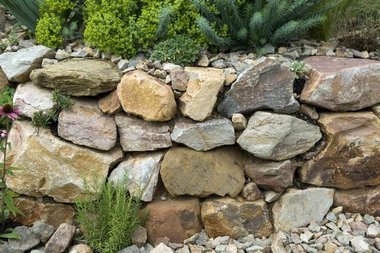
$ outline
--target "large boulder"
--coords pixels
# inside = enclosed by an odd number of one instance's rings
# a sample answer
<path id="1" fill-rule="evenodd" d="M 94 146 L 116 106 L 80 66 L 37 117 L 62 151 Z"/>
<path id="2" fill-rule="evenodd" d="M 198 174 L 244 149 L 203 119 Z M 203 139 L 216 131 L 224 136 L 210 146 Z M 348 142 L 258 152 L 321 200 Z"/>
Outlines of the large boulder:
<path id="1" fill-rule="evenodd" d="M 380 216 L 380 184 L 379 186 L 360 188 L 361 189 L 338 190 L 335 191 L 334 200 L 334 206 L 338 207 L 339 206 L 343 206 L 345 212 L 358 213 L 362 213 L 369 214 L 375 216 Z"/>
<path id="2" fill-rule="evenodd" d="M 21 110 L 21 115 L 32 119 L 34 113 L 46 110 L 52 110 L 55 104 L 53 100 L 53 96 L 51 90 L 41 87 L 31 82 L 19 84 L 16 89 L 15 93 L 13 97 L 13 103 L 17 108 Z"/>
<path id="3" fill-rule="evenodd" d="M 202 227 L 200 217 L 200 204 L 198 198 L 186 198 L 182 199 L 177 199 L 162 201 L 158 200 L 148 203 L 145 210 L 147 211 L 148 215 L 144 225 L 147 230 L 148 240 L 152 243 L 158 242 L 164 237 L 169 238 L 169 241 L 175 243 L 183 243 L 184 240 L 201 231 Z"/>
<path id="4" fill-rule="evenodd" d="M 264 159 L 279 161 L 291 158 L 307 151 L 314 146 L 317 141 L 321 139 L 322 135 L 318 127 L 307 122 L 292 116 L 260 111 L 253 114 L 248 123 L 247 127 L 237 141 L 240 146 L 257 157 Z"/>
<path id="5" fill-rule="evenodd" d="M 246 160 L 244 169 L 246 176 L 253 180 L 257 185 L 264 189 L 268 190 L 272 190 L 278 192 L 282 191 L 293 184 L 294 173 L 297 167 L 297 165 L 294 161 L 288 160 L 281 161 L 279 162 L 264 160 L 251 156 Z"/>
<path id="6" fill-rule="evenodd" d="M 227 197 L 223 198 L 219 198 L 209 199 L 204 202 L 201 209 L 202 220 L 206 231 L 209 236 L 215 238 L 219 236 L 229 236 L 236 239 L 252 234 L 257 237 L 268 237 L 272 232 L 272 225 L 270 221 L 269 213 L 265 201 L 261 200 L 250 202 L 252 201 L 240 201 Z"/>
<path id="7" fill-rule="evenodd" d="M 141 197 L 141 200 L 146 201 L 151 201 L 153 197 L 156 187 L 158 180 L 160 165 L 161 160 L 164 154 L 163 152 L 154 152 L 152 153 L 145 153 L 134 155 L 129 156 L 127 160 L 120 163 L 110 174 L 109 179 L 111 182 L 121 184 L 119 183 L 125 184 L 131 195 L 137 197 Z"/>
<path id="8" fill-rule="evenodd" d="M 355 111 L 380 103 L 380 62 L 372 60 L 362 59 L 356 59 L 329 57 L 321 56 L 323 57 L 309 57 L 303 60 L 312 68 L 311 75 L 304 88 L 301 95 L 301 100 L 306 103 L 330 110 L 335 111 Z"/>
<path id="9" fill-rule="evenodd" d="M 344 189 L 357 188 L 380 184 L 380 172 L 379 168 L 380 160 L 380 151 L 379 147 L 380 139 L 380 120 L 373 112 L 354 112 L 350 113 L 326 113 L 321 115 L 318 121 L 327 138 L 327 144 L 325 148 L 312 159 L 306 162 L 299 171 L 301 181 L 318 186 L 329 186 Z"/>
<path id="10" fill-rule="evenodd" d="M 246 70 L 240 74 L 238 78 L 233 84 L 230 90 L 226 92 L 223 100 L 218 106 L 218 111 L 223 115 L 230 117 L 235 113 L 249 114 L 256 110 L 266 109 L 270 109 L 280 113 L 292 113 L 298 111 L 299 105 L 293 94 L 293 90 L 294 74 L 287 68 L 283 67 L 280 63 L 273 59 L 262 57 Z"/>
<path id="11" fill-rule="evenodd" d="M 120 101 L 122 107 L 125 112 L 141 117 L 147 121 L 168 121 L 175 117 L 177 108 L 173 92 L 170 86 L 166 85 L 157 78 L 152 76 L 145 72 L 140 70 L 135 70 L 124 75 L 120 83 L 117 87 L 117 95 Z"/>
<path id="12" fill-rule="evenodd" d="M 124 151 L 150 151 L 165 148 L 172 147 L 172 142 L 170 136 L 170 128 L 168 124 L 159 122 L 147 122 L 141 119 L 135 117 L 129 116 L 124 113 L 120 113 L 115 116 L 116 123 L 120 137 L 120 143 Z"/>
<path id="13" fill-rule="evenodd" d="M 14 175 L 8 175 L 6 179 L 7 186 L 14 191 L 18 193 L 36 197 L 49 196 L 60 202 L 72 202 L 81 197 L 85 196 L 86 190 L 84 183 L 86 181 L 90 191 L 98 191 L 94 187 L 99 184 L 105 182 L 110 167 L 122 158 L 123 154 L 121 148 L 115 148 L 108 152 L 101 152 L 77 146 L 52 135 L 50 131 L 46 129 L 40 129 L 38 134 L 30 122 L 22 121 L 15 121 L 9 136 L 11 147 L 7 157 L 7 164 L 17 168 L 14 172 Z M 96 175 L 97 182 L 93 182 Z"/>
<path id="14" fill-rule="evenodd" d="M 235 135 L 233 126 L 231 121 L 225 118 L 219 119 L 213 119 L 207 120 L 203 122 L 194 122 L 183 120 L 176 122 L 173 131 L 171 135 L 172 140 L 178 143 L 181 143 L 193 149 L 200 151 L 206 151 L 214 148 L 220 146 L 227 145 L 231 145 L 235 144 Z"/>
<path id="15" fill-rule="evenodd" d="M 189 77 L 186 92 L 179 98 L 180 108 L 181 112 L 192 119 L 198 121 L 202 121 L 211 115 L 214 107 L 217 100 L 217 97 L 223 86 L 225 79 L 223 72 L 223 70 L 214 68 L 186 67 L 185 71 Z"/>
<path id="16" fill-rule="evenodd" d="M 56 229 L 58 228 L 60 224 L 65 223 L 73 224 L 74 220 L 75 212 L 74 208 L 70 205 L 66 204 L 58 203 L 51 201 L 26 197 L 17 197 L 14 201 L 15 206 L 24 214 L 22 215 L 18 215 L 13 219 L 18 223 L 27 226 L 32 226 L 36 221 L 41 221 L 52 226 Z"/>
<path id="17" fill-rule="evenodd" d="M 0 55 L 0 66 L 6 74 L 9 81 L 23 83 L 21 82 L 26 82 L 29 80 L 29 76 L 32 70 L 35 69 L 40 68 L 43 58 L 49 58 L 54 56 L 54 52 L 50 48 L 43 46 L 35 46 L 19 50 L 16 52 L 7 52 Z"/>
<path id="18" fill-rule="evenodd" d="M 189 195 L 202 197 L 206 197 L 212 194 L 223 196 L 227 194 L 233 197 L 237 196 L 244 187 L 244 177 L 242 160 L 242 156 L 236 149 L 224 147 L 205 152 L 201 152 L 186 148 L 178 148 L 170 149 L 165 155 L 161 165 L 160 173 L 165 187 L 171 195 Z"/>
<path id="19" fill-rule="evenodd" d="M 48 65 L 43 68 L 32 71 L 30 77 L 32 81 L 41 86 L 59 90 L 64 93 L 74 96 L 93 96 L 110 91 L 115 89 L 120 80 L 120 74 L 116 68 L 111 63 L 99 60 L 81 59 L 69 59 L 58 63 Z"/>
<path id="20" fill-rule="evenodd" d="M 59 115 L 58 122 L 58 135 L 64 139 L 68 140 L 76 144 L 105 151 L 112 149 L 116 145 L 117 133 L 116 124 L 113 117 L 103 114 L 99 108 L 96 100 L 80 100 L 76 99 L 70 109 L 63 110 Z"/>
<path id="21" fill-rule="evenodd" d="M 286 193 L 281 196 L 279 200 L 275 202 L 272 210 L 275 228 L 278 230 L 289 231 L 296 228 L 308 225 L 312 221 L 317 222 L 321 222 L 329 210 L 333 203 L 334 191 L 333 189 L 319 188 L 309 188 L 305 190 L 288 189 Z"/>

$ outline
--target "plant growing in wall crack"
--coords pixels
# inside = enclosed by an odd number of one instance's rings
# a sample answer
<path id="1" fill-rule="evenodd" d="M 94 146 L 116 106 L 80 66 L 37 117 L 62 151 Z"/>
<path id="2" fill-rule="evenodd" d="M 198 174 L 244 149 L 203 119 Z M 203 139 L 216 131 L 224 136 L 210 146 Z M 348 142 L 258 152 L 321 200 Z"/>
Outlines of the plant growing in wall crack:
<path id="1" fill-rule="evenodd" d="M 6 223 L 10 215 L 24 214 L 14 205 L 14 198 L 17 197 L 17 194 L 10 190 L 5 183 L 5 179 L 6 175 L 13 175 L 13 171 L 15 168 L 7 166 L 6 161 L 7 151 L 10 147 L 10 143 L 8 143 L 8 135 L 13 121 L 17 119 L 21 112 L 10 103 L 0 106 L 0 116 L 5 124 L 6 128 L 0 131 L 0 148 L 3 155 L 3 160 L 0 164 L 1 168 L 0 175 L 0 219 L 1 223 L 0 234 L 0 238 L 17 239 L 19 238 L 19 235 L 11 230 L 6 228 Z"/>

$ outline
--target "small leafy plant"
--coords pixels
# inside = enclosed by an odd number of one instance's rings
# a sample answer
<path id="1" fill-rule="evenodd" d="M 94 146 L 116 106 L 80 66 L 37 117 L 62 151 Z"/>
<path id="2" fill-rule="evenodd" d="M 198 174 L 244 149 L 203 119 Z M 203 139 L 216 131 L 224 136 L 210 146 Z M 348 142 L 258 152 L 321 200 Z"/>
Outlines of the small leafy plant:
<path id="1" fill-rule="evenodd" d="M 290 65 L 289 68 L 290 71 L 294 73 L 296 79 L 305 78 L 306 80 L 306 76 L 307 74 L 310 70 L 305 63 L 306 62 L 294 60 Z"/>
<path id="2" fill-rule="evenodd" d="M 115 184 L 108 182 L 102 185 L 98 181 L 94 185 L 96 188 L 89 189 L 87 183 L 87 197 L 82 199 L 77 200 L 76 204 L 77 216 L 77 220 L 83 233 L 84 238 L 91 247 L 96 250 L 103 253 L 113 253 L 130 245 L 132 235 L 140 222 L 138 214 L 140 206 L 140 200 L 130 196 L 127 188 L 122 184 Z"/>
<path id="3" fill-rule="evenodd" d="M 179 35 L 174 38 L 169 39 L 159 43 L 155 46 L 150 58 L 153 61 L 170 62 L 181 65 L 190 64 L 195 62 L 198 58 L 201 49 L 198 43 L 193 40 L 189 37 L 184 35 Z"/>
<path id="4" fill-rule="evenodd" d="M 8 167 L 6 163 L 7 151 L 10 147 L 10 143 L 8 143 L 8 135 L 13 121 L 17 119 L 21 112 L 10 103 L 0 106 L 0 117 L 2 118 L 6 125 L 5 129 L 0 130 L 0 149 L 3 154 L 3 160 L 0 164 L 0 220 L 1 224 L 0 233 L 0 238 L 13 239 L 19 239 L 19 235 L 11 230 L 13 229 L 6 228 L 6 223 L 10 215 L 24 215 L 14 204 L 14 198 L 17 197 L 17 194 L 10 190 L 5 183 L 5 179 L 6 175 L 13 175 L 14 167 Z"/>
<path id="5" fill-rule="evenodd" d="M 71 96 L 64 95 L 58 90 L 54 90 L 52 94 L 53 96 L 53 101 L 56 105 L 52 109 L 43 111 L 39 111 L 34 113 L 32 119 L 32 124 L 38 129 L 42 127 L 43 128 L 47 128 L 52 124 L 53 124 L 57 122 L 59 113 L 63 110 L 68 109 L 72 106 L 73 103 L 70 97 Z"/>

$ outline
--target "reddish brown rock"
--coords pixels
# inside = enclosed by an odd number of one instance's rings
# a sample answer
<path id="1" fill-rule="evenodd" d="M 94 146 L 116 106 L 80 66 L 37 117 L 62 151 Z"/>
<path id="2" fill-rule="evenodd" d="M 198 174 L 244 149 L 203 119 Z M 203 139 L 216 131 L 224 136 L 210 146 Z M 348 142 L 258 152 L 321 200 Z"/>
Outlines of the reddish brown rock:
<path id="1" fill-rule="evenodd" d="M 272 233 L 272 225 L 269 218 L 269 214 L 266 203 L 262 200 L 252 202 L 246 201 L 238 201 L 228 197 L 225 198 L 209 199 L 204 202 L 201 210 L 202 218 L 207 234 L 211 237 L 215 238 L 219 236 L 225 236 L 227 235 L 235 239 L 252 234 L 257 237 L 268 236 Z"/>
<path id="2" fill-rule="evenodd" d="M 153 243 L 164 237 L 169 237 L 170 242 L 179 243 L 183 243 L 184 240 L 201 231 L 200 212 L 200 204 L 198 198 L 188 198 L 184 199 L 178 199 L 162 201 L 154 201 L 149 203 L 146 208 L 148 215 L 144 226 L 147 230 L 148 236 L 148 240 Z"/>
<path id="3" fill-rule="evenodd" d="M 244 169 L 246 175 L 250 178 L 259 186 L 267 190 L 272 190 L 278 192 L 280 192 L 289 186 L 292 185 L 294 173 L 296 169 L 296 165 L 292 160 L 287 160 L 279 162 L 275 162 L 261 159 L 250 156 L 250 158 L 246 160 L 246 163 Z"/>
<path id="4" fill-rule="evenodd" d="M 172 119 L 176 114 L 176 104 L 173 92 L 170 86 L 166 85 L 157 78 L 151 76 L 143 71 L 138 70 L 126 73 L 117 87 L 117 95 L 124 111 L 131 114 L 142 117 L 145 121 L 167 121 Z"/>
<path id="5" fill-rule="evenodd" d="M 380 103 L 380 74 L 380 62 L 371 60 L 361 59 L 353 59 L 321 56 L 323 57 L 309 57 L 304 60 L 312 69 L 311 75 L 304 88 L 301 95 L 301 99 L 303 102 L 334 111 L 355 111 Z"/>
<path id="6" fill-rule="evenodd" d="M 380 184 L 380 172 L 379 168 L 380 160 L 380 151 L 379 147 L 380 139 L 380 120 L 373 112 L 364 112 L 360 113 L 338 113 L 322 114 L 318 121 L 327 139 L 327 146 L 314 158 L 306 162 L 299 171 L 300 177 L 302 182 L 319 186 L 328 186 L 343 189 L 349 189 Z"/>
<path id="7" fill-rule="evenodd" d="M 52 225 L 56 230 L 60 224 L 65 223 L 72 224 L 75 214 L 74 208 L 70 205 L 63 204 L 52 202 L 48 202 L 32 198 L 23 197 L 15 198 L 15 203 L 16 207 L 22 211 L 24 215 L 20 215 L 14 218 L 16 222 L 26 226 L 30 226 L 37 221 L 40 220 L 47 224 Z"/>
<path id="8" fill-rule="evenodd" d="M 359 213 L 363 213 L 370 214 L 376 216 L 380 216 L 380 185 L 373 187 L 369 187 L 358 189 L 342 190 L 338 190 L 335 192 L 334 201 L 333 205 L 337 207 L 338 206 L 343 206 L 345 212 Z"/>
<path id="9" fill-rule="evenodd" d="M 8 79 L 6 75 L 2 69 L 0 65 L 0 91 L 5 88 L 8 84 Z"/>
<path id="10" fill-rule="evenodd" d="M 98 105 L 101 111 L 108 114 L 116 114 L 116 113 L 121 111 L 122 110 L 120 102 L 117 95 L 116 91 L 114 91 L 112 92 L 103 98 L 98 101 Z"/>

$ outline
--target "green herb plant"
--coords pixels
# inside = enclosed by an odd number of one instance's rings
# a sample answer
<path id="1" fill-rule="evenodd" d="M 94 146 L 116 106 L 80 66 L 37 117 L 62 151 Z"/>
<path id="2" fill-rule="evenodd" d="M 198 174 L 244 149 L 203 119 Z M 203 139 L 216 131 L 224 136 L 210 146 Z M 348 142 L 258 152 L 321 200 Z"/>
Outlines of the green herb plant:
<path id="1" fill-rule="evenodd" d="M 91 188 L 85 181 L 87 196 L 76 201 L 77 220 L 83 233 L 84 238 L 90 246 L 98 252 L 107 253 L 115 253 L 131 244 L 131 238 L 134 232 L 141 221 L 139 217 L 140 202 L 140 198 L 135 198 L 129 195 L 127 187 L 122 183 L 115 184 L 108 182 L 102 185 L 100 182 L 95 180 Z"/>
<path id="2" fill-rule="evenodd" d="M 190 64 L 194 63 L 198 59 L 201 48 L 198 43 L 191 38 L 187 36 L 183 35 L 179 35 L 171 39 L 166 40 L 157 44 L 154 48 L 150 58 L 153 61 L 170 62 L 181 65 Z"/>
<path id="3" fill-rule="evenodd" d="M 70 96 L 62 94 L 59 90 L 54 90 L 52 93 L 53 97 L 53 101 L 55 105 L 52 109 L 48 110 L 40 111 L 34 113 L 32 119 L 32 123 L 39 131 L 39 128 L 47 128 L 58 121 L 58 117 L 59 113 L 63 110 L 70 109 L 73 103 L 70 97 Z"/>
<path id="4" fill-rule="evenodd" d="M 4 5 L 12 14 L 16 17 L 17 21 L 24 25 L 29 29 L 34 32 L 37 21 L 38 20 L 40 16 L 39 11 L 39 5 L 41 1 L 42 0 L 0 0 L 0 4 Z"/>
<path id="5" fill-rule="evenodd" d="M 306 79 L 307 77 L 308 72 L 309 74 L 310 68 L 304 63 L 306 62 L 300 61 L 295 60 L 293 61 L 292 61 L 289 67 L 289 69 L 294 75 L 296 79 L 304 78 Z"/>

